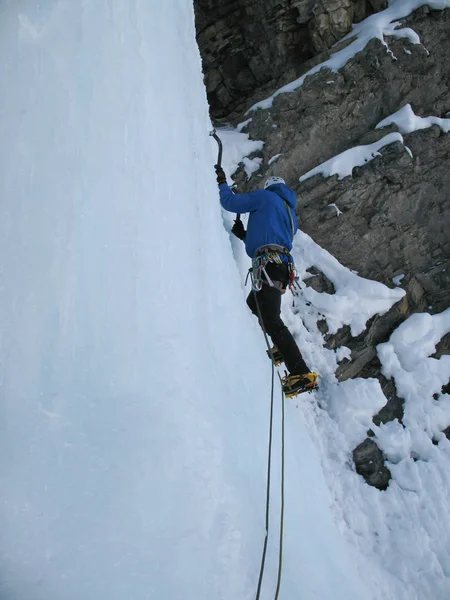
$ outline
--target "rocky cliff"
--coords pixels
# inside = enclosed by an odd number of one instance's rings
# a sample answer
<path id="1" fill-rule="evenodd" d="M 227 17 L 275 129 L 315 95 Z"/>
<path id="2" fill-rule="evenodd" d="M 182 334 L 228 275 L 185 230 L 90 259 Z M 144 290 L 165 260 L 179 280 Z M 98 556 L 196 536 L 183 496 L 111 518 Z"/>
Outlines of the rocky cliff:
<path id="1" fill-rule="evenodd" d="M 425 5 L 400 22 L 390 37 L 374 39 L 338 70 L 323 68 L 306 77 L 302 84 L 288 93 L 280 93 L 257 109 L 246 113 L 254 101 L 263 99 L 283 83 L 337 55 L 352 39 L 330 46 L 350 29 L 350 23 L 384 7 L 384 2 L 342 0 L 283 2 L 258 3 L 246 0 L 221 4 L 214 14 L 214 0 L 196 0 L 200 48 L 203 54 L 206 81 L 213 117 L 227 117 L 234 124 L 251 118 L 245 129 L 252 139 L 264 141 L 261 169 L 248 180 L 243 168 L 234 178 L 242 192 L 260 184 L 260 177 L 279 173 L 297 193 L 297 209 L 301 228 L 345 265 L 365 277 L 393 286 L 393 277 L 402 276 L 401 283 L 407 296 L 385 315 L 374 318 L 364 333 L 354 339 L 346 328 L 333 335 L 328 335 L 325 323 L 321 325 L 329 347 L 348 346 L 352 351 L 352 360 L 342 364 L 337 375 L 343 380 L 349 377 L 378 377 L 388 403 L 374 419 L 374 424 L 403 417 L 403 400 L 396 395 L 395 384 L 381 376 L 375 345 L 388 339 L 395 327 L 415 311 L 440 312 L 450 306 L 450 135 L 438 125 L 404 134 L 382 148 L 373 159 L 355 169 L 346 177 L 316 175 L 299 181 L 300 176 L 350 148 L 369 145 L 400 129 L 396 124 L 375 128 L 382 120 L 409 104 L 416 115 L 450 118 L 450 9 L 433 11 Z M 390 477 L 382 455 L 369 431 L 367 440 L 353 451 L 357 470 L 371 484 L 384 490 Z M 321 273 L 309 281 L 321 291 L 332 293 L 332 286 Z M 440 341 L 436 356 L 450 353 L 450 335 Z M 240 24 L 232 31 L 232 18 Z M 396 35 L 400 27 L 409 35 Z"/>
<path id="2" fill-rule="evenodd" d="M 239 111 L 245 105 L 245 101 L 264 86 L 268 89 L 295 78 L 307 68 L 306 62 L 320 52 L 329 48 L 351 29 L 352 22 L 358 22 L 368 15 L 385 7 L 387 0 L 264 0 L 194 0 L 196 18 L 197 38 L 203 61 L 206 88 L 213 118 L 227 118 L 232 111 Z"/>

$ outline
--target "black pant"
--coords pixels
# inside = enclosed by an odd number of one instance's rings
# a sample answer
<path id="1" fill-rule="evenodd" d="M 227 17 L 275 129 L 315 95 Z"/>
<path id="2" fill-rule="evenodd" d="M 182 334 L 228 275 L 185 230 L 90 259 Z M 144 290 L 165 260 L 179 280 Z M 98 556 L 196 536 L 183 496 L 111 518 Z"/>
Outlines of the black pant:
<path id="1" fill-rule="evenodd" d="M 261 315 L 265 330 L 271 338 L 274 345 L 278 348 L 282 355 L 286 366 L 290 374 L 302 374 L 310 372 L 292 335 L 280 317 L 282 292 L 277 288 L 264 284 L 262 288 L 257 294 L 252 290 L 247 298 L 247 303 L 253 314 L 259 317 L 256 302 L 257 301 Z M 289 274 L 287 264 L 280 265 L 273 263 L 266 264 L 266 270 L 272 281 L 280 281 L 283 285 L 283 287 L 287 287 L 289 280 Z"/>

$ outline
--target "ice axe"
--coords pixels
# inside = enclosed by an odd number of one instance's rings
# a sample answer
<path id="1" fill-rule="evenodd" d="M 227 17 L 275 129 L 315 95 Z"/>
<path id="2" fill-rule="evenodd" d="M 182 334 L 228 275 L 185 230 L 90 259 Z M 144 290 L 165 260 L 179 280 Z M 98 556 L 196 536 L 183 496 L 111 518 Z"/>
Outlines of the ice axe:
<path id="1" fill-rule="evenodd" d="M 218 155 L 217 164 L 220 168 L 222 165 L 221 166 L 222 158 L 222 154 L 223 148 L 221 139 L 219 137 L 216 132 L 216 129 L 213 129 L 210 133 L 209 135 L 213 137 L 216 141 L 218 145 L 219 150 L 218 151 Z"/>
<path id="2" fill-rule="evenodd" d="M 222 165 L 222 157 L 223 147 L 222 142 L 218 135 L 217 134 L 215 127 L 210 133 L 209 135 L 213 137 L 216 141 L 218 145 L 218 156 L 216 165 L 217 164 L 220 168 Z M 240 214 L 237 214 L 237 217 L 235 222 L 241 221 Z"/>

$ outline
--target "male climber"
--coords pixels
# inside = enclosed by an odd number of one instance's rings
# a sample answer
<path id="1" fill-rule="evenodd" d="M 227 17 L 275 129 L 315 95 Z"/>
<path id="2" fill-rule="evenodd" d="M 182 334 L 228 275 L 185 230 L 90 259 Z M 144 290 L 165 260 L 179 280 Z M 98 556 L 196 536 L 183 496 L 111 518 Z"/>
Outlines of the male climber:
<path id="1" fill-rule="evenodd" d="M 317 388 L 317 374 L 309 370 L 292 335 L 281 319 L 281 299 L 293 276 L 294 263 L 290 253 L 293 238 L 297 229 L 297 221 L 295 213 L 296 198 L 294 191 L 287 186 L 281 177 L 269 177 L 264 184 L 264 189 L 258 189 L 245 193 L 233 193 L 226 182 L 226 177 L 222 167 L 215 165 L 221 204 L 225 210 L 236 213 L 250 213 L 246 232 L 241 221 L 237 219 L 231 231 L 245 242 L 246 252 L 252 260 L 252 290 L 248 296 L 247 303 L 253 314 L 260 318 L 260 323 L 271 338 L 274 346 L 271 350 L 271 357 L 276 365 L 284 361 L 289 373 L 282 381 L 283 392 L 288 397 Z"/>

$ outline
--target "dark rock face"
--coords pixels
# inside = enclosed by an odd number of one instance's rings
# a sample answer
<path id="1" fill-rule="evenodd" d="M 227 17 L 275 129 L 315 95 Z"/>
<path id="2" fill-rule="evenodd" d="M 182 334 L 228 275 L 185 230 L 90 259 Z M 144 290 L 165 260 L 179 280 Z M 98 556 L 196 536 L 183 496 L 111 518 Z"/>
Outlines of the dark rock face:
<path id="1" fill-rule="evenodd" d="M 371 485 L 380 490 L 386 490 L 388 486 L 391 476 L 390 472 L 384 464 L 384 458 L 381 451 L 372 439 L 366 437 L 366 440 L 357 446 L 353 452 L 353 458 L 357 473 L 361 475 Z"/>
<path id="2" fill-rule="evenodd" d="M 270 109 L 230 114 L 236 107 L 249 106 L 273 93 L 280 85 L 326 59 L 343 45 L 328 49 L 338 36 L 346 32 L 345 16 L 352 12 L 354 20 L 384 8 L 384 2 L 317 2 L 317 12 L 306 22 L 303 50 L 298 56 L 309 60 L 299 69 L 293 67 L 284 44 L 284 80 L 274 80 L 274 73 L 282 74 L 283 68 L 275 61 L 281 50 L 268 58 L 267 49 L 275 38 L 268 40 L 258 59 L 266 61 L 266 77 L 259 75 L 253 79 L 253 91 L 236 92 L 236 99 L 220 105 L 235 124 L 253 118 L 245 130 L 253 140 L 264 140 L 261 169 L 248 181 L 243 168 L 233 176 L 241 191 L 260 186 L 260 176 L 281 175 L 298 195 L 297 211 L 301 228 L 345 265 L 365 277 L 393 286 L 392 277 L 403 275 L 400 284 L 407 295 L 385 315 L 374 317 L 360 336 L 353 338 L 346 326 L 333 335 L 328 335 L 325 321 L 317 323 L 330 349 L 345 345 L 351 349 L 351 361 L 342 361 L 336 373 L 340 381 L 353 377 L 377 377 L 386 398 L 386 404 L 373 419 L 375 426 L 394 419 L 403 420 L 404 400 L 397 395 L 394 382 L 383 378 L 376 352 L 376 345 L 387 340 L 396 327 L 414 312 L 438 313 L 450 307 L 450 133 L 446 134 L 437 126 L 403 135 L 403 142 L 391 143 L 380 150 L 380 156 L 353 170 L 352 175 L 344 178 L 315 176 L 302 182 L 299 177 L 334 156 L 355 146 L 370 144 L 397 130 L 395 125 L 376 131 L 379 122 L 409 103 L 417 115 L 450 118 L 450 9 L 435 12 L 424 6 L 401 23 L 417 32 L 423 45 L 413 45 L 405 39 L 387 39 L 390 54 L 377 38 L 336 73 L 323 69 L 307 79 L 296 91 L 277 95 Z M 388 484 L 390 475 L 375 439 L 367 438 L 353 453 L 357 472 L 371 485 L 384 490 Z M 311 270 L 312 277 L 304 282 L 320 292 L 335 293 L 332 285 L 322 273 Z M 450 333 L 437 345 L 435 358 L 450 353 Z M 307 3 L 292 2 L 290 8 L 306 10 Z M 222 54 L 218 48 L 212 53 L 219 66 Z M 287 16 L 287 3 L 279 1 L 278 7 Z M 450 393 L 450 383 L 442 388 L 442 393 Z M 277 161 L 269 165 L 270 158 L 279 154 Z M 450 424 L 443 432 L 450 438 Z"/>
<path id="3" fill-rule="evenodd" d="M 242 106 L 246 99 L 253 96 L 255 89 L 268 84 L 275 86 L 296 78 L 302 71 L 303 64 L 320 52 L 329 48 L 351 29 L 352 22 L 359 21 L 369 14 L 385 7 L 387 0 L 264 0 L 194 0 L 196 20 L 197 39 L 202 57 L 206 88 L 213 119 L 227 117 L 231 112 Z"/>
<path id="4" fill-rule="evenodd" d="M 335 294 L 335 289 L 334 285 L 324 274 L 314 267 L 310 267 L 307 272 L 311 274 L 311 277 L 307 281 L 307 285 L 316 291 L 320 293 L 324 292 L 328 294 Z"/>
<path id="5" fill-rule="evenodd" d="M 436 313 L 446 307 L 450 285 L 449 261 L 450 253 L 450 239 L 448 234 L 450 223 L 450 210 L 447 193 L 450 183 L 450 173 L 445 165 L 450 157 L 450 137 L 433 128 L 404 136 L 406 145 L 412 150 L 413 159 L 399 142 L 382 150 L 382 155 L 354 174 L 354 178 L 338 181 L 336 176 L 325 180 L 319 176 L 304 183 L 299 194 L 299 211 L 303 229 L 347 266 L 357 271 L 361 276 L 376 279 L 391 286 L 393 276 L 401 274 L 409 277 L 408 283 L 414 299 L 426 309 L 426 297 Z M 344 214 L 337 218 L 329 204 L 335 204 Z"/>
<path id="6" fill-rule="evenodd" d="M 418 32 L 424 45 L 412 45 L 406 40 L 388 40 L 396 61 L 378 40 L 372 40 L 364 51 L 358 54 L 336 74 L 324 69 L 307 79 L 298 90 L 276 96 L 271 109 L 250 112 L 252 119 L 246 130 L 252 138 L 264 140 L 262 175 L 281 174 L 297 193 L 299 222 L 302 229 L 343 263 L 363 276 L 380 281 L 392 287 L 392 277 L 403 274 L 402 287 L 408 290 L 408 301 L 414 311 L 440 312 L 448 307 L 450 295 L 450 207 L 448 191 L 450 187 L 450 137 L 437 126 L 403 135 L 404 145 L 399 142 L 383 147 L 380 156 L 353 171 L 353 176 L 339 180 L 336 176 L 325 178 L 318 174 L 300 184 L 298 177 L 330 158 L 354 146 L 369 144 L 396 130 L 393 126 L 379 130 L 373 129 L 381 120 L 410 102 L 417 115 L 445 117 L 450 111 L 450 64 L 446 57 L 450 48 L 450 10 L 431 12 L 423 7 L 404 22 Z M 248 182 L 242 172 L 235 179 L 244 191 L 260 182 L 255 176 Z M 271 156 L 282 153 L 273 165 L 267 166 Z M 336 205 L 343 214 L 337 216 L 335 207 L 329 205 Z"/>
<path id="7" fill-rule="evenodd" d="M 309 78 L 297 91 L 277 96 L 271 109 L 254 111 L 248 130 L 253 138 L 265 140 L 263 155 L 265 165 L 274 154 L 283 153 L 267 172 L 279 172 L 298 193 L 298 212 L 302 229 L 345 264 L 360 274 L 391 285 L 393 276 L 403 274 L 415 279 L 414 293 L 438 311 L 448 306 L 450 283 L 450 238 L 448 234 L 450 223 L 448 192 L 450 184 L 450 137 L 435 126 L 403 136 L 406 145 L 412 152 L 412 158 L 401 143 L 391 144 L 381 151 L 382 156 L 353 171 L 353 176 L 340 180 L 335 176 L 324 179 L 320 174 L 299 184 L 298 176 L 348 148 L 377 141 L 392 131 L 393 127 L 375 130 L 377 123 L 409 102 L 417 114 L 443 116 L 450 110 L 450 64 L 444 59 L 450 43 L 438 45 L 436 40 L 449 38 L 450 10 L 419 16 L 414 26 L 427 48 L 434 47 L 435 54 L 428 54 L 423 46 L 411 46 L 403 40 L 389 42 L 397 60 L 393 60 L 379 40 L 372 40 L 366 50 L 359 54 L 337 73 L 324 70 Z M 330 204 L 335 204 L 343 214 L 339 216 Z M 405 48 L 413 54 L 404 53 Z"/>

